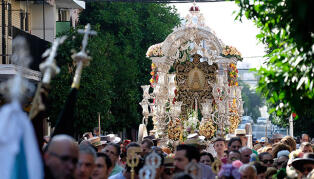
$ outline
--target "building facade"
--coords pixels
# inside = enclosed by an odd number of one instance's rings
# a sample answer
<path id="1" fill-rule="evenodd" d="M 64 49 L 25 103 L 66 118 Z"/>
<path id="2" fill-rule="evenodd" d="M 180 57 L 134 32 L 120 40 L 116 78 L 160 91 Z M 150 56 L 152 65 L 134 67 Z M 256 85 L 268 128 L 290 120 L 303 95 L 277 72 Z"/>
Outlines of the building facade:
<path id="1" fill-rule="evenodd" d="M 27 71 L 29 75 L 25 77 L 36 82 L 40 81 L 41 77 L 38 67 L 42 61 L 41 54 L 48 48 L 55 38 L 58 33 L 68 30 L 72 27 L 75 27 L 78 21 L 78 13 L 85 8 L 85 2 L 76 0 L 0 0 L 0 15 L 1 25 L 0 32 L 1 36 L 0 41 L 0 82 L 15 74 L 17 70 L 23 70 Z M 30 69 L 18 68 L 13 64 L 11 64 L 10 57 L 12 54 L 12 40 L 20 34 L 26 38 L 30 48 L 33 59 Z"/>

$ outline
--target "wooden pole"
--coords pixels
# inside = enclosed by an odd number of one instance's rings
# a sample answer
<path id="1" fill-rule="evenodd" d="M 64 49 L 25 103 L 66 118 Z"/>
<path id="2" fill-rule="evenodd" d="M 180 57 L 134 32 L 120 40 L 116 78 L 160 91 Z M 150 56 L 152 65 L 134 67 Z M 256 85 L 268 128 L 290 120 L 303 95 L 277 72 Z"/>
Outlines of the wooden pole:
<path id="1" fill-rule="evenodd" d="M 291 113 L 289 120 L 289 133 L 291 137 L 294 137 L 294 135 L 293 132 L 294 134 L 293 127 L 293 117 Z"/>
<path id="2" fill-rule="evenodd" d="M 99 133 L 99 137 L 100 135 L 101 130 L 100 119 L 100 113 L 98 111 L 98 121 Z"/>

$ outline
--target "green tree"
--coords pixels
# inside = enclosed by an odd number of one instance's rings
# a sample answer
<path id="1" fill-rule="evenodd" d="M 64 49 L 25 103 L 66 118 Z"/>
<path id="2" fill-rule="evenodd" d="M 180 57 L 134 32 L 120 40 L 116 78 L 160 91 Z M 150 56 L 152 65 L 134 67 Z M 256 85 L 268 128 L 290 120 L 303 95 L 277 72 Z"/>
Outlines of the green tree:
<path id="1" fill-rule="evenodd" d="M 240 82 L 240 86 L 243 86 L 242 93 L 241 91 L 242 97 L 243 102 L 244 100 L 244 114 L 242 115 L 247 115 L 252 117 L 255 122 L 256 122 L 257 118 L 261 116 L 261 114 L 259 108 L 263 106 L 264 104 L 264 100 L 261 96 L 261 94 L 252 89 L 251 89 L 249 85 L 241 81 Z"/>
<path id="2" fill-rule="evenodd" d="M 174 8 L 164 4 L 140 3 L 120 3 L 98 2 L 88 2 L 85 9 L 80 15 L 80 24 L 83 25 L 90 23 L 94 29 L 98 30 L 98 35 L 92 38 L 89 42 L 88 48 L 93 59 L 89 67 L 84 69 L 81 82 L 81 86 L 78 97 L 76 117 L 76 125 L 78 134 L 90 130 L 97 125 L 97 112 L 101 112 L 102 128 L 105 130 L 115 132 L 120 131 L 124 128 L 130 129 L 137 128 L 142 118 L 139 103 L 143 94 L 140 85 L 149 84 L 151 61 L 145 57 L 146 52 L 149 46 L 163 41 L 175 26 L 179 24 L 180 20 Z M 55 121 L 58 112 L 64 102 L 70 86 L 73 75 L 68 69 L 73 68 L 72 61 L 69 56 L 71 49 L 79 50 L 81 38 L 74 30 L 67 34 L 71 40 L 69 40 L 61 47 L 57 60 L 62 69 L 61 73 L 54 81 L 51 97 L 53 101 L 51 113 L 51 120 Z"/>
<path id="3" fill-rule="evenodd" d="M 268 58 L 266 66 L 257 70 L 260 77 L 258 90 L 261 91 L 266 98 L 269 111 L 276 123 L 287 126 L 288 118 L 293 111 L 298 116 L 294 122 L 296 134 L 304 132 L 310 133 L 313 137 L 314 131 L 310 129 L 314 123 L 314 91 L 313 87 L 314 83 L 314 61 L 313 54 L 314 30 L 313 11 L 312 9 L 314 1 L 310 0 L 299 1 L 295 0 L 272 0 L 268 1 L 256 0 L 252 1 L 246 0 L 236 0 L 236 2 L 241 8 L 238 14 L 238 19 L 245 15 L 248 19 L 253 20 L 261 32 L 256 36 L 262 43 L 266 44 L 268 48 L 266 57 Z"/>

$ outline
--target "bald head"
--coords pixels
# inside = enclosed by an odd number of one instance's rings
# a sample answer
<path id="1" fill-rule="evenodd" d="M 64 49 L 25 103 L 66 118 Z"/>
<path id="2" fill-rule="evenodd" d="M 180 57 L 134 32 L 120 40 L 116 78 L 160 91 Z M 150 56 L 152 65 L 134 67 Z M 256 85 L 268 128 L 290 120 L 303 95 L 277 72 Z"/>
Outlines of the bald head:
<path id="1" fill-rule="evenodd" d="M 310 139 L 308 134 L 302 134 L 302 137 L 301 142 L 310 142 Z"/>
<path id="2" fill-rule="evenodd" d="M 63 135 L 57 135 L 52 138 L 49 144 L 47 151 L 50 152 L 55 152 L 56 150 L 60 150 L 60 146 L 62 148 L 67 147 L 76 148 L 78 151 L 78 147 L 76 143 L 75 144 L 75 140 L 70 136 L 66 135 L 61 134 Z"/>
<path id="3" fill-rule="evenodd" d="M 60 179 L 65 178 L 73 178 L 74 174 L 74 172 L 78 158 L 78 146 L 75 142 L 75 141 L 72 137 L 65 135 L 56 135 L 51 139 L 44 157 L 46 166 L 48 167 L 52 174 L 54 178 Z"/>
<path id="4" fill-rule="evenodd" d="M 252 150 L 250 148 L 246 147 L 243 147 L 239 149 L 241 156 L 241 162 L 245 164 L 249 163 L 250 161 L 250 157 L 252 153 Z"/>
<path id="5" fill-rule="evenodd" d="M 239 169 L 240 174 L 241 172 L 241 178 L 243 178 L 256 179 L 257 177 L 257 173 L 256 169 L 253 165 L 247 164 L 242 165 Z"/>

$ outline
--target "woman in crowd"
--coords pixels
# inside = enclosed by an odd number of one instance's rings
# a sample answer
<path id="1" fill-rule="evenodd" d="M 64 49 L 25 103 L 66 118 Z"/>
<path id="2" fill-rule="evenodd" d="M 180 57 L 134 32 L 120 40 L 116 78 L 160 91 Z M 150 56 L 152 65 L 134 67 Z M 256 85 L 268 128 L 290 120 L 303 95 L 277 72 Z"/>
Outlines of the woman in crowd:
<path id="1" fill-rule="evenodd" d="M 214 161 L 214 158 L 212 154 L 207 152 L 202 152 L 201 154 L 200 163 L 202 163 L 206 165 L 211 166 L 211 165 Z"/>

